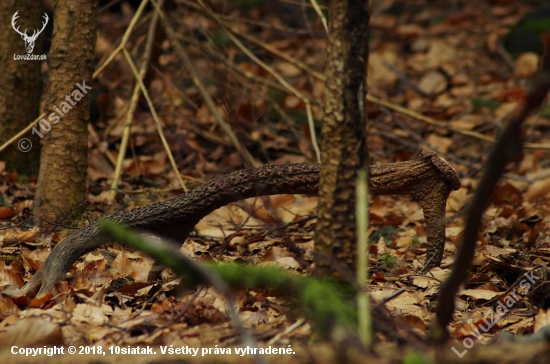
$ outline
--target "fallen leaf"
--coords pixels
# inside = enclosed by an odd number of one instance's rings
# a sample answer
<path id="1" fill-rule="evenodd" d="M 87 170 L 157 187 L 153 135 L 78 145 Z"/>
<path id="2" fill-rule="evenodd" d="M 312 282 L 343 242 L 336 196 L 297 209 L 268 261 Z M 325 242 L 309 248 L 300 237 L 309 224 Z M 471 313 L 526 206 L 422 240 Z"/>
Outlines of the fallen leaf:
<path id="1" fill-rule="evenodd" d="M 524 194 L 525 200 L 532 202 L 539 198 L 547 195 L 550 191 L 550 177 L 545 179 L 536 181 L 529 186 Z"/>
<path id="2" fill-rule="evenodd" d="M 17 345 L 20 347 L 26 347 L 61 344 L 63 337 L 60 326 L 44 319 L 34 317 L 30 317 L 19 321 L 14 325 L 8 328 L 4 334 L 0 338 L 0 348 L 5 348 Z"/>
<path id="3" fill-rule="evenodd" d="M 438 135 L 434 133 L 433 133 L 428 136 L 426 140 L 429 145 L 442 152 L 445 153 L 447 152 L 449 148 L 453 143 L 453 141 L 449 138 L 443 137 Z"/>
<path id="4" fill-rule="evenodd" d="M 539 55 L 533 52 L 527 52 L 522 54 L 516 59 L 515 66 L 515 76 L 523 78 L 528 77 L 532 75 L 538 68 L 539 60 Z"/>
<path id="5" fill-rule="evenodd" d="M 504 292 L 495 292 L 490 290 L 480 289 L 467 289 L 458 293 L 459 296 L 464 296 L 469 297 L 477 301 L 480 300 L 490 300 L 502 294 Z"/>
<path id="6" fill-rule="evenodd" d="M 37 227 L 31 229 L 23 231 L 13 230 L 8 231 L 5 236 L 3 241 L 4 245 L 8 245 L 6 243 L 17 243 L 32 242 L 36 242 L 36 238 L 39 231 Z"/>
<path id="7" fill-rule="evenodd" d="M 10 315 L 15 314 L 19 312 L 19 310 L 18 306 L 14 303 L 12 299 L 8 297 L 4 297 L 1 293 L 0 295 L 0 316 L 2 317 L 6 317 Z"/>
<path id="8" fill-rule="evenodd" d="M 299 76 L 302 72 L 302 70 L 293 64 L 288 62 L 280 61 L 282 62 L 278 62 L 274 63 L 274 68 L 278 70 L 283 75 L 286 77 L 294 77 Z"/>
<path id="9" fill-rule="evenodd" d="M 87 303 L 79 304 L 78 303 L 72 314 L 71 321 L 77 326 L 79 322 L 86 323 L 93 325 L 102 325 L 109 321 L 103 310 L 99 307 L 92 304 Z"/>
<path id="10" fill-rule="evenodd" d="M 301 265 L 292 257 L 284 257 L 276 260 L 276 262 L 281 268 L 286 269 L 297 269 L 301 268 Z"/>
<path id="11" fill-rule="evenodd" d="M 426 73 L 421 79 L 418 84 L 419 88 L 423 90 L 427 94 L 431 95 L 435 95 L 440 93 L 446 89 L 448 84 L 446 77 L 442 73 L 438 71 L 433 70 Z"/>
<path id="12" fill-rule="evenodd" d="M 0 206 L 0 219 L 6 219 L 11 217 L 14 211 L 14 208 L 12 207 L 6 207 Z"/>
<path id="13" fill-rule="evenodd" d="M 544 327 L 550 325 L 550 309 L 545 310 L 543 309 L 539 309 L 539 311 L 535 319 L 535 323 L 534 330 L 535 334 L 537 332 Z"/>

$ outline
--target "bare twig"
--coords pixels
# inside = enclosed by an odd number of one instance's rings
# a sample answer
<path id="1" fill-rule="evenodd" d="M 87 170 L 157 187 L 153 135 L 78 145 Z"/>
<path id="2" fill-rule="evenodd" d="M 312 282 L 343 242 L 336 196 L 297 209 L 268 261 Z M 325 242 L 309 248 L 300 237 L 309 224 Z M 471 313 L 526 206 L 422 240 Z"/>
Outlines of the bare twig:
<path id="1" fill-rule="evenodd" d="M 313 7 L 320 19 L 327 34 L 329 33 L 329 31 L 327 23 L 326 18 L 323 13 L 319 5 L 316 0 L 310 0 L 311 3 Z"/>
<path id="2" fill-rule="evenodd" d="M 7 148 L 7 147 L 20 138 L 26 133 L 30 130 L 32 129 L 32 127 L 36 125 L 40 119 L 44 118 L 45 114 L 46 113 L 43 113 L 40 115 L 26 127 L 18 133 L 8 140 L 1 146 L 0 147 L 0 152 L 1 152 Z"/>
<path id="3" fill-rule="evenodd" d="M 299 34 L 304 35 L 308 35 L 312 34 L 308 31 L 309 30 L 290 27 L 278 24 L 271 24 L 263 21 L 247 19 L 234 16 L 233 15 L 229 16 L 222 14 L 217 14 L 219 18 L 227 22 L 248 24 L 257 27 L 261 27 L 266 29 L 270 29 L 285 32 Z M 184 0 L 176 0 L 176 2 L 196 10 L 200 8 L 195 2 Z M 319 32 L 320 36 L 324 36 L 326 33 Z"/>
<path id="4" fill-rule="evenodd" d="M 483 214 L 489 204 L 490 199 L 506 165 L 511 159 L 521 152 L 523 139 L 521 127 L 529 115 L 543 103 L 550 89 L 550 32 L 544 36 L 545 52 L 541 60 L 541 67 L 532 78 L 533 85 L 527 92 L 514 111 L 509 115 L 507 124 L 492 150 L 486 163 L 486 169 L 479 183 L 466 215 L 466 223 L 461 243 L 450 275 L 441 286 L 438 304 L 436 310 L 436 319 L 430 331 L 430 338 L 434 341 L 443 341 L 449 336 L 446 327 L 451 320 L 455 306 L 454 299 L 459 287 L 466 281 L 470 265 L 474 255 Z"/>
<path id="5" fill-rule="evenodd" d="M 425 97 L 427 97 L 432 96 L 423 90 L 415 83 L 405 74 L 389 63 L 384 60 L 382 60 L 383 65 L 390 70 L 396 74 L 397 76 L 401 81 L 412 89 L 419 94 Z"/>
<path id="6" fill-rule="evenodd" d="M 120 148 L 114 173 L 109 200 L 113 202 L 122 172 L 122 166 L 128 145 L 133 118 L 133 114 L 137 106 L 142 89 L 146 90 L 142 82 L 149 66 L 159 15 L 158 11 L 153 14 L 147 37 L 147 42 L 143 54 L 139 72 L 138 74 L 134 73 L 136 81 L 127 114 L 122 136 Z M 188 191 L 181 177 L 173 156 L 165 138 L 153 104 L 148 100 L 148 104 L 157 126 L 157 130 L 170 162 L 176 176 L 185 192 Z M 164 0 L 159 0 L 157 6 L 161 8 Z M 127 59 L 131 59 L 124 48 L 123 52 Z M 133 72 L 135 67 L 131 66 Z"/>
<path id="7" fill-rule="evenodd" d="M 271 346 L 279 340 L 285 335 L 289 334 L 290 333 L 301 326 L 305 323 L 305 319 L 304 318 L 300 318 L 293 324 L 289 326 L 282 332 L 280 332 L 271 339 L 266 343 L 267 346 Z"/>
<path id="8" fill-rule="evenodd" d="M 311 100 L 291 85 L 278 73 L 271 67 L 257 57 L 246 47 L 236 37 L 231 30 L 227 28 L 211 9 L 201 0 L 197 1 L 202 5 L 209 15 L 217 21 L 220 26 L 237 47 L 251 59 L 272 75 L 275 79 L 289 91 L 305 103 L 308 119 L 308 123 L 310 131 L 312 146 L 315 152 L 318 162 L 320 162 L 320 152 L 316 137 L 311 109 Z"/>
<path id="9" fill-rule="evenodd" d="M 97 68 L 92 77 L 94 80 L 103 70 L 125 47 L 131 35 L 133 30 L 141 16 L 145 8 L 149 1 L 150 0 L 145 0 L 141 2 L 141 3 L 133 17 L 124 34 L 120 43 L 115 50 L 111 53 L 107 59 L 101 66 Z"/>
<path id="10" fill-rule="evenodd" d="M 394 298 L 405 292 L 405 288 L 401 288 L 384 298 L 373 306 L 373 311 L 380 306 L 385 304 Z"/>
<path id="11" fill-rule="evenodd" d="M 164 329 L 169 327 L 172 323 L 174 323 L 186 314 L 189 309 L 193 303 L 194 301 L 202 291 L 203 287 L 199 288 L 198 288 L 194 295 L 191 298 L 184 307 L 176 316 L 172 317 L 170 321 L 163 325 L 157 328 L 156 331 L 160 331 Z"/>
<path id="12" fill-rule="evenodd" d="M 216 104 L 201 81 L 190 58 L 185 50 L 178 41 L 174 31 L 168 19 L 164 13 L 161 13 L 161 19 L 163 23 L 165 31 L 173 46 L 176 52 L 183 62 L 185 67 L 191 76 L 195 85 L 196 85 L 210 112 L 216 121 L 218 125 L 227 135 L 243 159 L 245 163 L 251 167 L 257 167 L 258 163 L 254 159 L 244 145 L 240 142 L 230 126 L 223 118 L 218 109 Z"/>
<path id="13" fill-rule="evenodd" d="M 156 125 L 158 134 L 165 149 L 171 165 L 174 170 L 176 177 L 185 191 L 187 191 L 185 184 L 183 181 L 176 164 L 173 156 L 170 150 L 167 142 L 164 136 L 161 123 L 155 108 L 148 92 L 139 75 L 138 71 L 130 55 L 126 49 L 124 49 L 123 53 L 140 87 L 144 97 L 150 109 L 151 113 Z"/>
<path id="14" fill-rule="evenodd" d="M 421 114 L 409 109 L 386 100 L 383 100 L 369 93 L 366 97 L 367 101 L 405 115 L 428 124 L 481 140 L 491 143 L 495 143 L 495 139 L 475 131 L 454 127 L 445 123 Z M 253 43 L 262 47 L 273 54 L 283 59 L 310 74 L 317 79 L 321 81 L 326 81 L 325 75 L 312 69 L 307 65 L 299 60 L 252 36 L 247 34 L 238 34 L 242 37 Z M 550 150 L 550 143 L 525 143 L 524 148 L 529 149 Z"/>
<path id="15" fill-rule="evenodd" d="M 92 124 L 93 123 L 89 123 L 88 126 L 88 132 L 93 141 L 91 143 L 95 144 L 100 142 L 100 138 Z M 111 164 L 114 166 L 116 165 L 116 159 L 113 155 L 108 149 L 104 151 L 100 150 L 103 148 L 99 148 L 97 149 L 101 152 L 100 153 L 104 154 Z"/>
<path id="16" fill-rule="evenodd" d="M 513 59 L 510 55 L 504 48 L 500 43 L 497 47 L 497 53 L 501 56 L 508 68 L 509 68 L 510 72 L 514 73 L 516 69 L 516 67 L 515 63 Z"/>
<path id="17" fill-rule="evenodd" d="M 155 65 L 151 65 L 152 69 L 156 72 L 157 75 L 162 78 L 162 80 L 181 96 L 182 96 L 189 105 L 196 110 L 198 110 L 199 106 L 183 91 L 178 87 L 159 70 Z"/>
<path id="18" fill-rule="evenodd" d="M 426 116 L 404 107 L 380 98 L 367 93 L 366 100 L 375 104 L 382 106 L 399 113 L 406 115 L 419 121 L 464 135 L 491 143 L 496 143 L 493 137 L 485 135 L 475 131 L 454 127 L 448 124 Z M 326 81 L 325 75 L 312 69 L 307 65 L 299 60 L 250 35 L 242 33 L 238 35 L 253 43 L 262 47 L 268 51 L 307 72 L 317 79 L 322 81 Z M 525 143 L 524 148 L 529 149 L 550 150 L 550 143 Z M 219 23 L 228 22 L 220 18 L 220 14 L 209 12 L 212 17 L 218 18 Z M 193 8 L 198 9 L 194 5 Z"/>
<path id="19" fill-rule="evenodd" d="M 313 5 L 308 4 L 304 1 L 286 0 L 276 0 L 283 3 L 285 3 L 290 4 L 298 6 L 307 7 L 313 7 Z M 322 10 L 328 10 L 327 6 L 325 5 L 316 5 Z"/>
<path id="20" fill-rule="evenodd" d="M 431 125 L 443 128 L 447 130 L 488 142 L 491 143 L 495 143 L 495 139 L 493 137 L 487 136 L 477 132 L 460 128 L 456 128 L 442 122 L 418 113 L 406 108 L 368 94 L 367 96 L 367 100 L 375 104 L 380 105 L 397 112 L 408 116 Z M 525 143 L 523 148 L 530 149 L 550 150 L 550 143 Z"/>

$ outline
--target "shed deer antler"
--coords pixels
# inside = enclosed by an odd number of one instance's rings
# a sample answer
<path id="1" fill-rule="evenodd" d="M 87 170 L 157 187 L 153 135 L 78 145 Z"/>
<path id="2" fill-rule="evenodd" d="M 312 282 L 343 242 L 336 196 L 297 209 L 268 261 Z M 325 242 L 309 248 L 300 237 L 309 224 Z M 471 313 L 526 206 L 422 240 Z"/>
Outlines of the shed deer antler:
<path id="1" fill-rule="evenodd" d="M 18 15 L 18 11 L 12 16 L 12 21 L 11 23 L 13 28 L 17 33 L 21 35 L 21 36 L 25 42 L 25 46 L 26 50 L 29 54 L 33 51 L 36 40 L 39 34 L 43 31 L 47 24 L 49 19 L 46 13 L 44 13 L 45 22 L 42 23 L 42 28 L 40 31 L 34 30 L 32 35 L 30 36 L 26 34 L 27 29 L 23 32 L 19 31 L 19 25 L 16 29 L 16 20 L 19 16 Z"/>
<path id="2" fill-rule="evenodd" d="M 121 211 L 109 217 L 112 221 L 129 227 L 142 229 L 183 242 L 199 221 L 210 212 L 229 203 L 250 197 L 294 193 L 318 193 L 320 165 L 307 163 L 296 164 L 266 165 L 255 169 L 238 171 L 230 174 L 214 178 L 188 193 L 160 202 L 150 204 L 130 210 Z M 458 190 L 461 184 L 456 172 L 448 163 L 433 152 L 425 150 L 415 160 L 370 166 L 370 184 L 371 194 L 412 195 L 418 201 L 424 210 L 427 236 L 427 249 L 425 270 L 439 265 L 443 256 L 445 241 L 445 207 L 447 198 L 452 190 Z M 40 287 L 38 297 L 46 295 L 53 289 L 56 282 L 64 278 L 73 263 L 83 254 L 112 241 L 100 234 L 98 223 L 93 223 L 70 235 L 55 247 L 40 269 L 22 289 L 4 290 L 2 294 L 18 297 L 33 291 Z"/>

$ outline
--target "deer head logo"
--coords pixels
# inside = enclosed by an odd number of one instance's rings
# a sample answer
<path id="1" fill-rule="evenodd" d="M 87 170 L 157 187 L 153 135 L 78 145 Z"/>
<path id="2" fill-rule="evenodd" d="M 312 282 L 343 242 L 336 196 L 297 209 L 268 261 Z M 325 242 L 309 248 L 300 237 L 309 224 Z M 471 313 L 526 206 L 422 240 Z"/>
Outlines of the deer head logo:
<path id="1" fill-rule="evenodd" d="M 42 29 L 37 32 L 35 29 L 31 36 L 27 35 L 27 30 L 24 32 L 19 31 L 19 27 L 16 28 L 16 20 L 19 16 L 18 15 L 18 11 L 12 16 L 12 21 L 11 23 L 14 30 L 21 35 L 25 43 L 25 47 L 28 54 L 32 53 L 34 48 L 35 42 L 38 36 L 44 29 L 47 24 L 49 19 L 46 13 L 44 15 L 45 21 L 43 24 Z"/>

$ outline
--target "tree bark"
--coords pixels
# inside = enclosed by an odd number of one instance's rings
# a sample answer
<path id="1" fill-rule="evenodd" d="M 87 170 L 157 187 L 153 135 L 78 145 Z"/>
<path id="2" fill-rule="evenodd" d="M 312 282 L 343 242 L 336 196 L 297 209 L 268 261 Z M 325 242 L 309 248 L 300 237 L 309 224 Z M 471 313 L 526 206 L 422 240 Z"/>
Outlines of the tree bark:
<path id="1" fill-rule="evenodd" d="M 368 0 L 331 0 L 329 6 L 329 34 L 328 39 L 325 99 L 325 114 L 322 127 L 320 184 L 319 189 L 320 200 L 319 204 L 318 221 L 316 225 L 316 261 L 315 274 L 320 275 L 338 275 L 338 262 L 343 262 L 350 270 L 355 271 L 355 251 L 356 233 L 355 210 L 355 183 L 358 169 L 368 167 L 368 152 L 366 146 L 366 139 L 364 101 L 366 96 L 366 78 L 368 59 L 368 31 L 369 17 Z"/>
<path id="2" fill-rule="evenodd" d="M 90 87 L 94 66 L 94 53 L 97 29 L 97 1 L 57 0 L 55 9 L 53 38 L 48 62 L 49 66 L 49 86 L 45 120 L 52 129 L 44 135 L 44 147 L 42 152 L 40 170 L 35 201 L 34 215 L 39 219 L 38 224 L 53 230 L 57 226 L 49 224 L 60 224 L 68 218 L 77 216 L 83 211 L 82 204 L 85 198 L 87 159 L 87 128 L 90 112 Z"/>
<path id="3" fill-rule="evenodd" d="M 18 11 L 18 17 L 16 23 L 22 33 L 27 28 L 27 34 L 32 35 L 34 30 L 39 30 L 42 26 L 44 11 L 40 2 L 28 1 L 0 1 L 0 8 L 0 70 L 0 127 L 0 146 L 23 129 L 39 115 L 40 105 L 40 100 L 42 93 L 42 76 L 41 71 L 42 61 L 36 60 L 15 60 L 14 55 L 26 55 L 25 43 L 21 35 L 16 32 L 11 25 L 14 14 Z M 38 175 L 40 152 L 40 139 L 35 136 L 25 136 L 31 141 L 22 141 L 19 149 L 17 141 L 1 153 L 0 158 L 7 162 L 7 169 L 16 171 L 26 175 Z M 43 41 L 46 36 L 43 31 L 36 39 L 32 54 L 37 55 L 43 54 Z"/>

